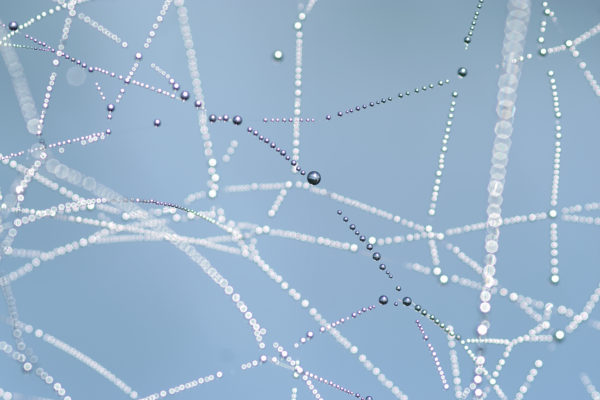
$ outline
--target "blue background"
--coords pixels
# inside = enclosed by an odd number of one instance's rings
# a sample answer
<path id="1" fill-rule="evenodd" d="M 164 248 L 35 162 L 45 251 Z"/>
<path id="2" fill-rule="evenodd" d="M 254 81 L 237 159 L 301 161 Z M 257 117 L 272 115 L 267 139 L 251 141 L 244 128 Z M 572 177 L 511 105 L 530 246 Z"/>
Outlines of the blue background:
<path id="1" fill-rule="evenodd" d="M 307 312 L 314 306 L 330 322 L 376 302 L 381 293 L 395 299 L 395 285 L 467 337 L 474 337 L 479 320 L 479 291 L 438 281 L 408 269 L 407 263 L 432 264 L 427 240 L 377 246 L 395 279 L 387 279 L 363 248 L 351 252 L 279 237 L 253 234 L 261 257 L 311 304 L 305 308 L 247 258 L 197 246 L 197 250 L 229 281 L 265 329 L 266 350 L 258 349 L 250 328 L 229 297 L 185 254 L 166 240 L 92 245 L 46 262 L 11 285 L 21 320 L 53 335 L 99 362 L 143 396 L 222 370 L 222 379 L 176 394 L 179 399 L 290 398 L 292 386 L 298 388 L 298 399 L 313 398 L 303 383 L 288 370 L 269 363 L 244 371 L 239 366 L 262 355 L 274 356 L 273 342 L 283 345 L 304 368 L 376 400 L 395 397 L 357 359 L 363 353 L 411 399 L 454 398 L 453 388 L 445 392 L 409 308 L 387 304 L 339 328 L 359 351 L 354 355 L 326 334 L 295 350 L 292 344 L 319 324 Z M 507 2 L 485 2 L 469 50 L 462 43 L 478 2 L 337 1 L 321 0 L 303 22 L 302 116 L 318 120 L 300 127 L 300 164 L 308 170 L 318 170 L 324 178 L 318 186 L 433 228 L 434 232 L 485 221 L 502 47 Z M 378 238 L 416 233 L 409 228 L 294 186 L 273 218 L 267 214 L 279 191 L 226 192 L 222 188 L 239 184 L 305 181 L 280 158 L 244 131 L 250 124 L 291 152 L 292 124 L 264 124 L 262 117 L 291 117 L 294 103 L 295 22 L 300 8 L 295 1 L 187 1 L 187 6 L 207 113 L 243 115 L 243 127 L 220 123 L 209 125 L 221 188 L 216 199 L 199 199 L 188 204 L 196 211 L 221 210 L 230 220 L 359 243 L 335 212 L 340 207 L 364 234 Z M 123 84 L 98 73 L 87 74 L 81 86 L 70 85 L 66 76 L 73 64 L 64 61 L 55 69 L 50 54 L 15 48 L 39 111 L 51 71 L 58 73 L 43 133 L 46 144 L 111 128 L 112 135 L 99 143 L 66 146 L 63 154 L 54 149 L 39 172 L 85 198 L 97 197 L 75 179 L 48 171 L 59 162 L 124 196 L 184 204 L 188 194 L 207 190 L 207 161 L 192 99 L 185 104 L 131 85 L 108 122 L 106 108 Z M 577 64 L 582 59 L 600 77 L 600 40 L 597 36 L 580 45 L 581 57 L 575 60 L 568 51 L 540 58 L 536 41 L 544 7 L 534 1 L 525 47 L 534 57 L 523 63 L 502 210 L 504 217 L 549 211 L 554 151 L 554 116 L 547 70 L 554 70 L 559 92 L 563 131 L 558 209 L 599 200 L 598 165 L 600 103 Z M 600 281 L 598 227 L 558 220 L 561 283 L 550 285 L 549 220 L 501 227 L 496 278 L 509 290 L 579 312 Z M 162 2 L 94 0 L 76 6 L 128 42 L 124 49 L 74 16 L 65 51 L 91 64 L 125 75 L 140 50 L 144 58 L 134 78 L 169 90 L 168 82 L 148 66 L 152 61 L 168 72 L 188 91 L 192 86 L 175 6 L 171 6 L 149 49 L 141 49 Z M 516 345 L 498 381 L 509 398 L 513 398 L 537 358 L 545 362 L 525 398 L 587 398 L 579 374 L 585 373 L 600 386 L 600 332 L 587 321 L 563 342 Z M 39 358 L 38 364 L 54 376 L 74 399 L 115 399 L 128 397 L 90 368 L 28 333 L 23 339 Z M 5 63 L 0 63 L 0 150 L 4 154 L 32 147 L 38 139 L 27 131 Z M 13 248 L 47 250 L 87 237 L 100 228 L 49 218 L 20 227 Z M 548 23 L 546 43 L 553 46 L 571 40 L 600 21 L 600 5 L 593 1 L 551 2 L 557 21 Z M 446 238 L 438 243 L 442 271 L 481 282 L 481 278 L 444 247 L 450 242 L 483 265 L 485 229 Z M 24 375 L 18 363 L 0 353 L 0 388 L 13 392 L 15 399 L 56 398 L 55 392 L 32 373 Z M 497 295 L 493 297 L 488 337 L 511 338 L 524 334 L 536 324 L 517 305 Z M 453 90 L 459 91 L 436 216 L 427 215 L 441 141 Z M 67 14 L 62 11 L 41 20 L 11 39 L 11 43 L 32 44 L 23 37 L 26 32 L 56 47 Z M 180 211 L 182 221 L 174 221 L 171 214 L 159 216 L 173 232 L 202 239 L 225 233 L 200 219 L 187 220 Z M 56 4 L 34 0 L 0 4 L 1 22 L 23 21 Z M 22 207 L 45 209 L 69 200 L 34 181 L 27 189 Z M 423 324 L 438 352 L 448 380 L 452 379 L 446 336 L 430 322 Z M 393 95 L 393 102 L 326 122 L 323 116 Z M 0 183 L 4 203 L 10 204 L 18 172 L 2 163 Z M 116 215 L 98 209 L 72 214 L 126 224 L 121 213 L 132 205 L 115 203 Z M 31 260 L 5 254 L 0 261 L 2 276 Z M 471 382 L 474 365 L 459 348 L 462 386 Z M 395 94 L 447 79 L 452 83 L 403 99 Z M 504 347 L 489 344 L 481 348 L 491 371 Z M 350 396 L 322 384 L 315 385 L 325 399 L 342 399 Z M 548 333 L 565 327 L 570 320 L 554 313 Z M 19 214 L 4 211 L 2 240 Z M 0 324 L 0 339 L 14 345 L 9 322 Z M 228 164 L 220 160 L 233 139 L 240 143 Z M 102 101 L 93 84 L 98 81 L 109 100 Z M 29 168 L 34 156 L 24 156 L 15 160 Z M 1 301 L 0 317 L 8 322 L 8 306 Z M 455 74 L 460 65 L 469 68 L 464 80 Z M 271 56 L 277 48 L 284 52 L 280 63 Z M 150 213 L 163 207 L 140 205 Z M 600 319 L 596 309 L 589 320 Z"/>

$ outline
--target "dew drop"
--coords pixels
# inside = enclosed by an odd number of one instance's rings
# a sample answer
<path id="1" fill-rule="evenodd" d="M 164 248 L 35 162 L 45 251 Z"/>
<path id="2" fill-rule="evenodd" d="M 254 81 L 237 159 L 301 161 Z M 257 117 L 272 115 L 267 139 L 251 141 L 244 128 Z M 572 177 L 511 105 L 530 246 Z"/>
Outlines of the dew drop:
<path id="1" fill-rule="evenodd" d="M 321 180 L 321 176 L 319 172 L 315 171 L 310 171 L 307 176 L 307 180 L 311 185 L 315 185 L 319 184 Z"/>
<path id="2" fill-rule="evenodd" d="M 281 62 L 283 59 L 283 52 L 280 50 L 275 50 L 273 53 L 273 59 L 278 62 Z"/>

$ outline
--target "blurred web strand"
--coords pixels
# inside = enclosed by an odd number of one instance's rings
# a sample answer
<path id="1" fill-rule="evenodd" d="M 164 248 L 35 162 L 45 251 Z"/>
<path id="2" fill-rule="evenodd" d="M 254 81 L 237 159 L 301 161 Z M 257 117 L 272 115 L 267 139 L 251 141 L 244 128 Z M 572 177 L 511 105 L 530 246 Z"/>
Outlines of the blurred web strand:
<path id="1" fill-rule="evenodd" d="M 496 110 L 498 119 L 494 128 L 495 136 L 492 154 L 489 184 L 487 188 L 489 193 L 488 198 L 485 246 L 485 265 L 482 276 L 484 285 L 479 297 L 481 301 L 479 309 L 483 314 L 481 323 L 487 322 L 487 314 L 491 309 L 492 288 L 497 284 L 495 279 L 496 257 L 500 232 L 499 228 L 502 222 L 502 215 L 501 206 L 511 141 L 510 137 L 512 133 L 516 101 L 521 69 L 521 64 L 511 62 L 512 59 L 517 59 L 523 54 L 527 29 L 531 12 L 531 0 L 508 0 L 508 13 L 505 24 L 505 33 L 502 50 L 502 72 L 498 80 L 497 106 Z M 499 396 L 501 391 L 497 383 L 494 388 Z M 474 380 L 479 379 L 480 374 L 476 373 Z M 482 390 L 476 387 L 475 393 Z"/>
<path id="2" fill-rule="evenodd" d="M 72 20 L 70 15 L 75 13 L 75 8 L 76 0 L 70 0 L 66 5 L 68 13 L 64 20 L 62 32 L 54 59 L 52 63 L 55 68 L 58 68 L 60 64 L 59 60 L 65 47 L 64 44 L 68 39 Z M 40 114 L 36 134 L 41 137 L 43 132 L 45 117 L 47 112 L 46 110 L 50 103 L 51 95 L 54 89 L 55 82 L 57 75 L 53 70 L 50 75 L 44 96 L 42 110 Z"/>
<path id="3" fill-rule="evenodd" d="M 432 265 L 434 266 L 434 269 L 437 268 L 439 269 L 440 261 L 438 249 L 437 245 L 435 240 L 431 239 L 428 242 L 428 244 L 430 249 L 430 253 L 432 261 Z"/>
<path id="4" fill-rule="evenodd" d="M 224 374 L 220 371 L 218 371 L 214 374 L 211 374 L 204 377 L 201 377 L 172 387 L 168 389 L 164 389 L 159 392 L 156 392 L 150 395 L 147 395 L 139 400 L 157 400 L 168 396 L 173 395 L 185 390 L 197 388 L 195 387 L 214 381 L 216 375 L 216 378 L 222 378 Z"/>
<path id="5" fill-rule="evenodd" d="M 4 46 L 0 46 L 0 51 L 9 74 L 14 89 L 21 113 L 28 131 L 33 133 L 36 125 L 38 112 L 26 78 L 24 69 L 14 48 Z M 0 25 L 0 35 L 6 35 L 6 30 Z"/>
<path id="6" fill-rule="evenodd" d="M 43 382 L 49 385 L 49 384 L 54 382 L 53 389 L 65 400 L 72 400 L 70 396 L 66 395 L 66 391 L 60 382 L 55 381 L 55 377 L 49 374 L 45 369 L 41 367 L 37 367 L 35 375 Z M 4 341 L 0 341 L 0 355 L 2 352 L 6 356 L 10 358 L 14 361 L 20 361 L 25 358 L 25 354 L 19 351 L 15 350 L 13 346 L 10 345 Z M 4 399 L 10 399 L 10 397 L 4 397 Z"/>
<path id="7" fill-rule="evenodd" d="M 212 143 L 207 122 L 208 121 L 205 108 L 206 104 L 201 84 L 200 75 L 198 68 L 198 60 L 194 49 L 194 45 L 187 9 L 184 4 L 184 0 L 175 0 L 174 4 L 177 8 L 178 20 L 181 34 L 186 53 L 188 69 L 192 83 L 192 90 L 195 98 L 201 102 L 204 106 L 198 113 L 198 124 L 203 142 L 204 154 L 208 162 L 212 155 Z M 209 197 L 216 197 L 218 192 L 219 186 L 209 179 L 207 184 L 209 188 Z M 210 178 L 212 175 L 211 170 L 209 165 L 208 174 Z M 217 164 L 213 167 L 216 174 L 217 168 Z"/>
<path id="8" fill-rule="evenodd" d="M 59 350 L 64 352 L 90 368 L 106 379 L 126 394 L 131 396 L 134 400 L 137 396 L 132 394 L 137 393 L 128 385 L 109 370 L 87 355 L 57 338 L 40 329 L 36 329 L 30 325 L 25 323 L 22 321 L 18 321 L 18 326 L 24 331 L 29 334 L 34 333 L 35 337 L 42 340 Z"/>
<path id="9" fill-rule="evenodd" d="M 24 69 L 17 54 L 13 48 L 1 46 L 0 51 L 2 55 L 11 79 L 23 118 L 28 131 L 34 134 L 34 125 L 36 124 L 37 110 L 25 74 Z M 14 342 L 17 346 L 21 346 L 29 351 L 31 356 L 35 355 L 32 349 L 28 347 L 18 331 L 17 324 L 19 317 L 17 302 L 9 282 L 1 282 L 2 294 L 7 306 L 8 311 L 12 324 L 12 330 Z M 7 235 L 1 243 L 2 248 L 7 248 L 11 246 L 16 236 Z M 19 181 L 18 177 L 13 180 L 12 187 L 23 187 L 23 180 Z M 4 28 L 0 26 L 0 33 L 5 34 Z M 4 269 L 0 267 L 0 274 L 4 273 Z M 23 367 L 27 361 L 27 358 L 24 359 Z"/>
<path id="10" fill-rule="evenodd" d="M 533 368 L 529 370 L 524 382 L 519 388 L 518 392 L 515 395 L 514 400 L 523 400 L 524 396 L 528 391 L 530 387 L 538 373 L 538 369 L 542 367 L 543 364 L 541 360 L 536 360 Z"/>
<path id="11" fill-rule="evenodd" d="M 319 0 L 309 0 L 305 10 L 305 13 L 308 14 L 312 11 L 313 7 L 315 6 L 318 1 Z"/>
<path id="12" fill-rule="evenodd" d="M 122 40 L 121 36 L 114 33 L 101 24 L 100 24 L 95 20 L 82 12 L 79 12 L 77 16 L 79 20 L 98 31 L 106 37 L 117 44 L 121 44 L 121 47 L 126 48 L 128 44 L 127 42 Z"/>
<path id="13" fill-rule="evenodd" d="M 586 373 L 581 373 L 580 378 L 582 383 L 585 387 L 587 392 L 590 396 L 592 400 L 600 400 L 600 392 L 598 392 L 596 388 L 593 384 L 589 377 Z"/>
<path id="14" fill-rule="evenodd" d="M 448 335 L 449 358 L 450 358 L 454 387 L 454 391 L 456 399 L 462 399 L 462 393 L 463 389 L 461 385 L 460 370 L 460 366 L 457 353 L 455 349 L 456 345 L 456 341 L 453 336 Z"/>
<path id="15" fill-rule="evenodd" d="M 61 220 L 96 226 L 108 226 L 112 234 L 106 235 L 102 235 L 102 237 L 98 237 L 103 230 L 96 232 L 91 236 L 97 238 L 92 244 L 102 244 L 135 241 L 165 241 L 169 239 L 175 239 L 181 242 L 193 244 L 225 253 L 240 255 L 241 253 L 240 249 L 236 247 L 232 247 L 213 242 L 209 239 L 196 237 L 191 237 L 174 234 L 170 234 L 149 229 L 144 229 L 131 224 L 127 225 L 115 223 L 111 221 L 107 222 L 94 219 L 71 216 L 66 217 L 56 216 L 56 220 Z M 138 235 L 115 235 L 123 231 L 127 232 L 138 233 Z"/>
<path id="16" fill-rule="evenodd" d="M 458 259 L 468 266 L 476 273 L 479 275 L 482 275 L 483 269 L 476 261 L 471 258 L 458 247 L 447 241 L 446 249 L 456 255 Z"/>
<path id="17" fill-rule="evenodd" d="M 510 217 L 506 217 L 502 219 L 501 225 L 504 226 L 518 224 L 528 222 L 534 222 L 544 220 L 549 216 L 545 211 L 536 213 L 532 212 L 527 215 L 517 215 Z M 479 222 L 458 227 L 453 227 L 448 229 L 444 232 L 445 236 L 449 236 L 482 230 L 486 228 L 486 222 Z"/>
<path id="18" fill-rule="evenodd" d="M 584 61 L 580 61 L 578 64 L 579 68 L 583 70 L 583 73 L 586 80 L 596 96 L 600 97 L 600 86 L 592 73 L 588 67 L 587 63 Z M 574 57 L 578 57 L 580 53 L 574 46 L 569 49 Z"/>
<path id="19" fill-rule="evenodd" d="M 304 381 L 305 384 L 311 392 L 315 398 L 317 400 L 324 400 L 324 399 L 320 394 L 317 389 L 313 385 L 311 380 L 308 380 Z"/>
<path id="20" fill-rule="evenodd" d="M 600 32 L 600 23 L 598 23 L 571 41 L 573 46 L 577 46 L 582 43 L 590 39 Z M 571 47 L 563 44 L 547 48 L 549 54 L 555 54 L 566 50 Z"/>
<path id="21" fill-rule="evenodd" d="M 11 400 L 55 400 L 46 397 L 34 396 L 21 393 L 19 393 L 13 392 L 12 394 L 13 396 Z M 1 394 L 1 389 L 0 392 Z"/>
<path id="22" fill-rule="evenodd" d="M 357 250 L 357 246 L 348 242 L 343 242 L 325 237 L 306 234 L 294 231 L 274 228 L 270 228 L 268 234 L 272 236 L 295 240 L 308 243 L 321 245 L 332 248 L 354 252 Z"/>
<path id="23" fill-rule="evenodd" d="M 269 217 L 274 217 L 279 209 L 284 200 L 288 193 L 288 190 L 284 188 L 283 190 L 282 188 L 267 213 Z"/>
<path id="24" fill-rule="evenodd" d="M 501 208 L 503 191 L 510 148 L 510 137 L 512 133 L 515 110 L 516 92 L 518 87 L 521 69 L 520 65 L 511 63 L 511 59 L 519 57 L 522 53 L 531 10 L 530 0 L 511 0 L 508 5 L 509 11 L 506 21 L 505 36 L 502 51 L 503 62 L 501 74 L 498 81 L 498 101 L 496 110 L 499 117 L 494 129 L 495 137 L 492 155 L 492 164 L 488 186 L 487 233 L 485 247 L 487 255 L 483 274 L 484 288 L 481 293 L 482 297 L 491 297 L 490 289 L 495 285 L 495 276 L 496 254 L 498 249 L 499 227 L 502 221 Z M 489 301 L 481 302 L 480 310 L 485 313 L 489 312 L 491 308 Z"/>
<path id="25" fill-rule="evenodd" d="M 53 14 L 66 8 L 66 4 L 64 0 L 61 1 L 59 6 L 52 7 L 46 11 L 41 12 L 38 16 L 31 18 L 22 24 L 18 30 L 7 33 L 1 26 L 0 29 L 0 34 L 2 35 L 2 39 L 0 39 L 0 44 L 6 41 L 17 34 L 19 32 L 30 27 L 32 25 L 37 21 L 41 21 L 43 18 Z"/>
<path id="26" fill-rule="evenodd" d="M 47 148 L 49 149 L 58 147 L 59 148 L 69 144 L 81 143 L 81 145 L 84 145 L 95 142 L 99 139 L 103 140 L 105 138 L 106 132 L 97 132 L 87 135 L 78 137 L 65 140 L 47 145 L 42 145 L 34 147 L 28 150 L 22 150 L 15 153 L 11 153 L 7 155 L 2 155 L 0 152 L 0 161 L 4 161 L 27 154 L 33 154 L 37 152 L 45 150 Z"/>
<path id="27" fill-rule="evenodd" d="M 235 153 L 235 151 L 238 146 L 238 141 L 234 139 L 230 141 L 230 145 L 229 146 L 226 150 L 222 157 L 222 162 L 225 163 L 230 162 L 231 158 Z"/>

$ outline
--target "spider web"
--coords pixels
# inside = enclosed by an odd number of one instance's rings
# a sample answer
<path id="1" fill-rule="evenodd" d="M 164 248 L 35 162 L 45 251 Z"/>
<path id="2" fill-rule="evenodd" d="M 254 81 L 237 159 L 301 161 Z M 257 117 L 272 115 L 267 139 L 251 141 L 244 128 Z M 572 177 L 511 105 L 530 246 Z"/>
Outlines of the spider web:
<path id="1" fill-rule="evenodd" d="M 598 97 L 597 71 L 600 10 L 593 2 L 580 0 L 568 4 L 519 1 L 409 4 L 326 1 L 300 2 L 96 1 L 14 3 L 1 5 L 2 152 L 0 179 L 2 222 L 0 362 L 0 399 L 205 398 L 399 398 L 597 398 L 600 317 L 594 307 L 599 300 L 597 155 Z M 323 180 L 315 187 L 246 128 L 251 127 L 278 144 L 305 170 L 318 170 Z M 445 391 L 431 356 L 434 348 L 449 385 Z M 435 317 L 462 337 L 440 330 Z M 433 320 L 415 311 L 415 304 L 427 309 Z M 233 115 L 243 116 L 240 127 L 231 123 Z M 401 303 L 406 295 L 414 301 L 408 308 Z M 18 31 L 9 30 L 9 21 L 18 21 Z"/>

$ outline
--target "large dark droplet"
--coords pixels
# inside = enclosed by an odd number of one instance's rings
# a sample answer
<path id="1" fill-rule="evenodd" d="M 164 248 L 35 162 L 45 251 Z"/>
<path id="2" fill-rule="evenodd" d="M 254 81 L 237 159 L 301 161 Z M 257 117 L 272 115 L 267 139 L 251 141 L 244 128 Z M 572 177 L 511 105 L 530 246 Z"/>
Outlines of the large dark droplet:
<path id="1" fill-rule="evenodd" d="M 321 176 L 319 172 L 315 171 L 310 171 L 307 176 L 307 180 L 310 184 L 315 185 L 319 184 L 321 180 Z"/>

